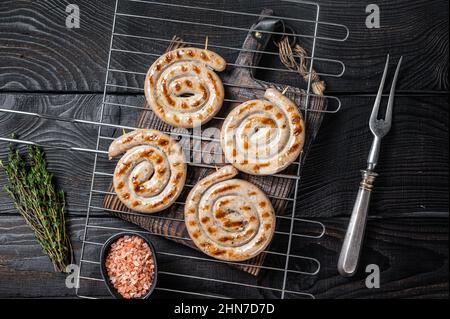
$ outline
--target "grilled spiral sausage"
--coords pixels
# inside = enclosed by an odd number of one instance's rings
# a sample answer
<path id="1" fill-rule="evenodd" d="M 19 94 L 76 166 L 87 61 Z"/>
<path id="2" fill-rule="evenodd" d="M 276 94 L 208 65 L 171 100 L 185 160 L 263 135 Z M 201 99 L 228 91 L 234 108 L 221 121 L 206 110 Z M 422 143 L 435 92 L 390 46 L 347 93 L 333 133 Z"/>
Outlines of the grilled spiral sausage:
<path id="1" fill-rule="evenodd" d="M 299 155 L 303 147 L 305 136 L 303 118 L 296 105 L 288 98 L 275 89 L 270 88 L 265 91 L 265 100 L 253 100 L 245 102 L 232 110 L 225 120 L 221 132 L 221 140 L 222 148 L 226 158 L 233 166 L 246 173 L 254 175 L 270 175 L 281 171 L 290 165 Z"/>
<path id="2" fill-rule="evenodd" d="M 224 99 L 224 88 L 221 80 L 214 71 L 223 71 L 226 66 L 225 60 L 217 54 L 211 51 L 197 48 L 179 48 L 163 55 L 155 61 L 148 71 L 145 81 L 145 95 L 148 103 L 157 116 L 165 122 L 176 127 L 191 128 L 207 122 L 220 110 Z"/>
<path id="3" fill-rule="evenodd" d="M 246 181 L 238 179 L 231 179 L 239 173 L 233 166 L 228 165 L 198 182 L 190 192 L 186 201 L 185 210 L 185 218 L 186 226 L 190 236 L 197 247 L 208 255 L 221 260 L 234 261 L 243 261 L 256 256 L 268 246 L 273 236 L 275 228 L 275 215 L 272 205 L 264 193 L 256 186 Z"/>
<path id="4" fill-rule="evenodd" d="M 116 166 L 113 179 L 114 188 L 120 200 L 130 209 L 144 213 L 152 213 L 161 211 L 169 207 L 179 196 L 185 183 L 186 175 L 186 165 L 182 148 L 174 139 L 159 131 L 147 129 L 141 129 L 126 134 L 113 141 L 108 152 L 110 159 L 121 154 L 125 153 Z"/>

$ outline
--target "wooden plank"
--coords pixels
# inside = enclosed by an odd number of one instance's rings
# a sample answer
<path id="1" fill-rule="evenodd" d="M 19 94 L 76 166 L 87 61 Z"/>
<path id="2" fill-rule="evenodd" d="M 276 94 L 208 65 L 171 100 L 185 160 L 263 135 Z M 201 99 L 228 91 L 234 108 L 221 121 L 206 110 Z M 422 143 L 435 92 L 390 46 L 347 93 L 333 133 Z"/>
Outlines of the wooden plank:
<path id="1" fill-rule="evenodd" d="M 389 217 L 416 212 L 448 212 L 448 98 L 443 96 L 399 96 L 396 100 L 393 129 L 383 143 L 378 171 L 380 175 L 377 179 L 371 209 L 371 215 Z M 350 214 L 360 178 L 359 170 L 363 168 L 371 141 L 367 123 L 374 96 L 344 96 L 342 112 L 326 116 L 318 137 L 306 161 L 302 177 L 297 207 L 298 217 L 317 217 L 346 216 Z M 0 112 L 0 136 L 7 137 L 14 133 L 24 139 L 52 145 L 95 148 L 97 128 L 91 125 L 60 122 L 40 119 L 22 115 L 13 115 Z M 7 109 L 23 110 L 95 121 L 102 95 L 0 94 L 0 105 Z M 47 149 L 47 155 L 51 171 L 55 173 L 58 182 L 67 191 L 70 214 L 85 214 L 92 171 L 93 154 Z M 110 106 L 105 109 L 106 122 L 133 126 L 140 111 L 123 107 Z M 143 96 L 116 96 L 112 101 L 134 105 L 142 105 Z M 0 192 L 0 210 L 2 214 L 16 212 L 4 192 Z M 112 173 L 115 165 L 100 155 L 97 172 Z M 95 190 L 107 191 L 110 181 L 110 176 L 96 176 Z M 0 158 L 5 160 L 7 143 L 0 142 Z M 93 205 L 102 207 L 103 195 L 96 195 L 93 199 Z M 121 135 L 121 130 L 111 131 L 106 129 L 104 136 Z M 5 185 L 5 175 L 0 171 L 0 185 Z M 106 150 L 111 140 L 104 140 L 101 147 Z"/>
<path id="2" fill-rule="evenodd" d="M 103 88 L 113 14 L 114 1 L 106 0 L 93 1 L 85 0 L 73 0 L 81 9 L 81 29 L 68 29 L 64 26 L 67 15 L 64 2 L 35 1 L 27 2 L 10 0 L 0 3 L 0 59 L 2 67 L 0 86 L 1 90 L 20 91 L 56 91 L 101 92 Z M 437 0 L 432 3 L 422 0 L 382 1 L 378 3 L 381 10 L 381 29 L 367 29 L 365 23 L 365 6 L 359 2 L 321 0 L 321 20 L 345 24 L 350 28 L 350 38 L 344 43 L 318 39 L 316 57 L 344 60 L 348 70 L 342 79 L 327 77 L 328 92 L 374 92 L 377 88 L 387 52 L 396 58 L 405 54 L 398 90 L 448 91 L 448 1 Z M 205 35 L 209 36 L 210 46 L 217 45 L 239 48 L 246 33 L 240 30 L 228 30 L 200 26 L 184 27 L 173 23 L 126 17 L 119 17 L 116 32 L 148 36 L 170 38 L 176 33 L 187 41 L 203 43 Z M 246 28 L 254 21 L 254 17 L 224 14 L 216 16 L 210 12 L 170 8 L 121 0 L 120 12 L 176 18 Z M 237 0 L 222 2 L 210 0 L 183 0 L 176 3 L 254 13 L 259 13 L 263 7 L 273 8 L 277 14 L 300 18 L 310 18 L 313 13 L 311 6 L 301 6 L 273 0 Z M 115 53 L 111 61 L 114 68 L 145 72 L 154 58 L 142 55 Z M 115 44 L 117 48 L 163 53 L 168 43 L 154 40 L 144 41 L 134 41 L 122 37 Z M 286 73 L 258 72 L 258 77 L 275 82 L 283 82 L 298 86 L 304 85 L 297 75 Z M 114 73 L 110 81 L 121 85 L 142 87 L 143 76 Z M 321 24 L 317 32 L 320 37 L 344 37 L 343 31 Z M 340 65 L 316 62 L 318 72 L 340 73 Z M 313 31 L 313 23 L 293 22 L 299 33 L 311 35 Z M 239 51 L 215 48 L 230 61 L 234 60 Z M 261 66 L 273 66 L 273 56 L 267 55 Z M 303 37 L 302 44 L 310 51 L 311 40 Z"/>
<path id="3" fill-rule="evenodd" d="M 376 170 L 379 174 L 375 182 L 373 196 L 371 200 L 371 215 L 384 216 L 414 212 L 447 212 L 448 217 L 449 188 L 448 179 L 448 97 L 416 96 L 399 96 L 395 99 L 393 125 L 389 134 L 383 139 L 379 162 Z M 361 177 L 359 170 L 365 168 L 368 154 L 373 138 L 367 126 L 374 100 L 374 96 L 347 96 L 342 99 L 343 107 L 341 112 L 326 117 L 309 157 L 304 167 L 301 189 L 298 199 L 299 213 L 303 216 L 337 216 L 348 215 L 351 211 Z"/>
<path id="4" fill-rule="evenodd" d="M 361 262 L 362 267 L 354 278 L 348 279 L 339 276 L 336 269 L 337 257 L 347 224 L 347 219 L 334 218 L 321 220 L 327 227 L 327 234 L 320 240 L 301 240 L 293 242 L 293 253 L 316 257 L 322 263 L 322 269 L 318 276 L 308 276 L 289 273 L 288 289 L 309 292 L 320 298 L 448 298 L 448 219 L 432 219 L 410 218 L 379 220 L 370 219 L 368 223 L 367 235 Z M 74 290 L 65 287 L 65 275 L 53 273 L 52 266 L 35 241 L 33 235 L 20 217 L 0 216 L 1 241 L 0 250 L 0 297 L 63 297 L 74 296 Z M 155 237 L 151 238 L 159 252 L 159 268 L 161 272 L 185 274 L 189 268 L 189 275 L 269 287 L 280 287 L 281 273 L 266 269 L 258 281 L 254 278 L 228 266 L 209 261 L 175 256 L 184 255 L 201 258 L 206 257 L 190 249 Z M 158 287 L 163 288 L 179 289 L 221 296 L 262 298 L 280 296 L 277 291 L 212 282 L 199 279 L 186 278 L 167 274 L 160 274 Z M 367 264 L 377 264 L 381 271 L 380 289 L 367 289 L 364 284 L 366 275 L 363 268 Z M 77 257 L 80 251 L 80 241 L 84 227 L 84 218 L 70 218 L 70 229 Z M 92 283 L 83 281 L 80 292 L 98 296 L 106 296 L 106 291 L 102 283 Z M 102 231 L 89 233 L 89 240 L 100 243 L 104 242 L 115 231 Z M 123 227 L 125 223 L 117 219 L 94 219 L 93 222 L 112 227 Z M 82 275 L 99 276 L 97 265 L 83 264 Z M 157 291 L 154 297 L 188 297 L 183 294 L 171 294 Z M 290 265 L 290 269 L 302 270 L 305 263 L 297 262 Z M 92 261 L 98 259 L 98 247 L 92 251 Z M 275 259 L 270 262 L 277 267 L 285 264 Z M 287 294 L 291 298 L 302 296 Z"/>

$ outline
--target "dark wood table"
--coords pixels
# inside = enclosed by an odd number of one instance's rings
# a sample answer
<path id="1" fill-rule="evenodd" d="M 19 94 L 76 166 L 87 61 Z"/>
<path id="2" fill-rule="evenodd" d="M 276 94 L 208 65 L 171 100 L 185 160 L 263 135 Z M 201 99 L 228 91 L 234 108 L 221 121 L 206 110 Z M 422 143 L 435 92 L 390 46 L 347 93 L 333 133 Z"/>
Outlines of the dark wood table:
<path id="1" fill-rule="evenodd" d="M 338 113 L 326 115 L 322 127 L 305 164 L 300 187 L 297 216 L 320 221 L 326 225 L 326 235 L 319 240 L 311 241 L 293 249 L 321 260 L 322 269 L 313 281 L 299 282 L 299 288 L 320 298 L 448 298 L 449 281 L 448 216 L 448 164 L 449 160 L 448 129 L 449 102 L 448 97 L 449 5 L 447 0 L 416 0 L 376 1 L 381 10 L 381 29 L 368 29 L 365 24 L 367 3 L 354 0 L 324 0 L 319 2 L 321 6 L 320 20 L 345 24 L 350 30 L 350 37 L 343 43 L 323 41 L 317 44 L 316 56 L 342 60 L 348 69 L 342 78 L 326 77 L 327 93 L 342 99 L 342 108 Z M 113 0 L 73 0 L 81 9 L 81 28 L 68 30 L 65 25 L 67 1 L 50 0 L 30 1 L 4 0 L 0 4 L 0 107 L 91 120 L 96 120 L 102 99 L 114 7 Z M 359 170 L 364 167 L 371 141 L 368 120 L 387 53 L 396 61 L 402 54 L 404 58 L 395 103 L 393 129 L 383 142 L 375 190 L 372 200 L 360 270 L 352 279 L 340 278 L 335 267 L 360 178 Z M 52 271 L 51 265 L 5 193 L 0 191 L 0 297 L 72 297 L 76 292 L 65 287 L 65 277 Z M 93 160 L 93 154 L 62 151 L 49 148 L 46 152 L 50 169 L 67 193 L 69 223 L 74 247 L 78 258 L 83 234 Z M 8 137 L 14 132 L 24 139 L 46 144 L 95 148 L 96 127 L 41 119 L 34 117 L 0 112 L 0 137 Z M 257 13 L 266 5 L 277 11 L 283 10 L 282 2 L 251 0 L 245 1 L 199 0 L 194 3 L 202 6 L 228 9 Z M 365 285 L 365 266 L 369 264 L 378 264 L 381 270 L 380 289 L 368 289 Z M 193 266 L 186 259 L 161 260 L 161 268 L 174 269 Z M 110 94 L 115 94 L 124 101 L 142 99 L 142 95 L 132 91 L 111 89 Z M 239 271 L 196 264 L 212 276 L 220 276 L 220 271 L 234 273 Z M 123 225 L 122 221 L 103 215 L 92 217 L 105 225 Z M 155 239 L 162 248 L 176 250 L 188 249 L 162 239 Z M 324 27 L 318 31 L 321 36 L 339 36 L 334 28 Z M 221 289 L 224 296 L 233 294 L 237 289 L 223 284 Z M 7 142 L 0 142 L 0 159 L 6 159 Z M 136 77 L 130 76 L 121 80 L 125 85 L 136 86 Z M 272 297 L 270 293 L 256 291 L 248 295 L 254 297 Z M 239 47 L 239 39 L 229 36 L 226 44 Z M 256 75 L 261 78 L 272 78 L 278 75 L 260 72 Z M 166 285 L 177 284 L 177 279 L 166 278 Z M 0 185 L 6 184 L 5 175 L 0 172 Z M 161 293 L 161 296 L 181 297 L 177 294 Z M 212 44 L 219 39 L 214 35 L 209 35 Z M 231 21 L 214 21 L 225 25 Z M 153 31 L 162 25 L 155 24 Z"/>

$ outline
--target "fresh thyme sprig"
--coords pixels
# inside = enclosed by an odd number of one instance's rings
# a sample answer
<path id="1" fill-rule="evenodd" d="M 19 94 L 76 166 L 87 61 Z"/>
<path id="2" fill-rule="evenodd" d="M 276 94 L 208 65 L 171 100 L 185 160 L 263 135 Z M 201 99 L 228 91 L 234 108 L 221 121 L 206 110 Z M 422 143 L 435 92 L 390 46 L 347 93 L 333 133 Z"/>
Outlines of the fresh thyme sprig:
<path id="1" fill-rule="evenodd" d="M 66 272 L 66 267 L 71 261 L 73 255 L 72 249 L 66 227 L 64 209 L 65 211 L 65 198 L 63 190 L 57 190 L 53 182 L 53 176 L 48 170 L 43 151 L 37 146 L 32 145 L 28 147 L 28 158 L 29 162 L 15 149 L 10 144 L 7 165 L 0 160 L 0 166 L 4 169 L 9 182 L 4 189 L 12 199 L 16 207 L 27 223 L 33 230 L 37 240 L 40 244 L 45 254 L 49 256 L 53 264 L 55 271 Z"/>

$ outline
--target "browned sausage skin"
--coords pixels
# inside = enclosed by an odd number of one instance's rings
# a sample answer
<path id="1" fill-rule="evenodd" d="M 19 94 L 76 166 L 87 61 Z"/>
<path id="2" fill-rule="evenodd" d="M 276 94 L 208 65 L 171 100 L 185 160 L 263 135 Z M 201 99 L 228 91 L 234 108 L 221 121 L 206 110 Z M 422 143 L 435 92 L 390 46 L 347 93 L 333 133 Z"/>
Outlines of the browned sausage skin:
<path id="1" fill-rule="evenodd" d="M 165 122 L 175 127 L 190 128 L 206 123 L 217 114 L 223 104 L 224 96 L 224 90 L 222 81 L 214 71 L 223 71 L 226 66 L 225 60 L 220 56 L 212 51 L 195 48 L 179 48 L 163 55 L 154 62 L 147 73 L 144 90 L 147 102 L 158 117 Z"/>
<path id="2" fill-rule="evenodd" d="M 243 261 L 255 257 L 268 246 L 273 236 L 275 228 L 275 214 L 271 203 L 264 193 L 256 186 L 246 181 L 232 178 L 239 172 L 232 166 L 228 165 L 198 182 L 190 192 L 186 201 L 185 210 L 185 218 L 186 226 L 190 236 L 197 247 L 208 255 L 218 259 L 230 261 Z"/>
<path id="3" fill-rule="evenodd" d="M 109 148 L 109 157 L 111 158 L 125 153 L 119 161 L 115 169 L 113 180 L 113 185 L 119 199 L 129 208 L 135 211 L 145 213 L 153 213 L 161 211 L 172 205 L 179 196 L 184 186 L 186 177 L 186 165 L 182 148 L 174 139 L 159 131 L 147 129 L 141 129 L 126 134 L 113 141 Z"/>
<path id="4" fill-rule="evenodd" d="M 275 89 L 270 88 L 265 91 L 265 99 L 248 101 L 238 106 L 232 110 L 225 120 L 221 132 L 221 142 L 223 151 L 228 162 L 243 172 L 254 175 L 272 175 L 285 169 L 298 157 L 303 147 L 305 137 L 304 122 L 302 116 L 294 102 Z"/>

